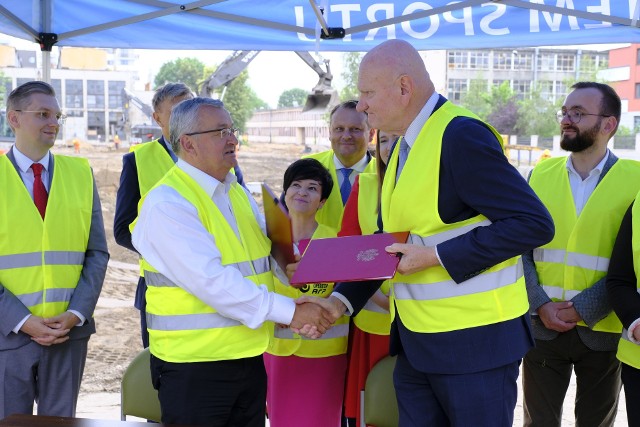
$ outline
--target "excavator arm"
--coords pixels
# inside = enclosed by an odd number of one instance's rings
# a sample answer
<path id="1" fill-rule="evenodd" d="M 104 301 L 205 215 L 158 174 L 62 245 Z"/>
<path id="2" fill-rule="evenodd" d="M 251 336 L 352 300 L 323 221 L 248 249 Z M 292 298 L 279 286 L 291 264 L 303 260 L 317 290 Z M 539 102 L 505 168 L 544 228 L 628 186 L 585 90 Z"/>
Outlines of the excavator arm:
<path id="1" fill-rule="evenodd" d="M 318 74 L 319 78 L 318 82 L 308 95 L 303 111 L 324 111 L 328 107 L 337 103 L 338 99 L 337 91 L 331 87 L 331 82 L 333 77 L 330 70 L 328 60 L 324 61 L 326 72 L 322 67 L 307 51 L 294 52 Z M 235 51 L 221 63 L 212 75 L 199 85 L 199 96 L 209 97 L 218 87 L 227 86 L 243 71 L 247 68 L 249 64 L 257 55 L 261 51 Z"/>

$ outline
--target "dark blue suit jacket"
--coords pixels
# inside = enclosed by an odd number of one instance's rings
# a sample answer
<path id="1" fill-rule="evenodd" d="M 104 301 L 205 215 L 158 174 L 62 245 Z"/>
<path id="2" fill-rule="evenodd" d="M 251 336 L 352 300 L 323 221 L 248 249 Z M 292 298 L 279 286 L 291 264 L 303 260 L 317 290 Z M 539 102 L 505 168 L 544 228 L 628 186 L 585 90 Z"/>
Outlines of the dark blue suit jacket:
<path id="1" fill-rule="evenodd" d="M 137 167 L 135 159 L 135 153 L 131 152 L 123 155 L 123 166 L 120 179 L 120 184 L 117 192 L 116 207 L 113 230 L 115 239 L 118 244 L 135 252 L 137 252 L 131 241 L 131 233 L 128 226 L 134 221 L 138 214 L 138 203 L 141 197 L 138 178 Z M 144 309 L 145 305 L 145 285 L 144 278 L 140 276 L 135 299 L 135 307 L 139 309 Z M 240 185 L 245 186 L 242 173 L 238 165 L 235 168 L 235 174 Z M 149 143 L 160 143 L 165 150 L 169 153 L 168 145 L 163 136 L 156 142 Z"/>
<path id="2" fill-rule="evenodd" d="M 444 132 L 440 165 L 438 208 L 441 219 L 446 223 L 460 222 L 481 213 L 493 222 L 490 226 L 481 227 L 436 246 L 442 263 L 455 282 L 464 287 L 464 281 L 505 260 L 546 243 L 552 239 L 554 231 L 553 222 L 547 210 L 517 170 L 509 163 L 493 133 L 481 121 L 459 116 L 449 124 Z M 427 373 L 458 374 L 483 371 L 505 365 L 522 358 L 534 343 L 531 332 L 528 313 L 518 318 L 495 324 L 444 333 L 419 333 L 408 331 L 397 314 L 391 328 L 391 355 L 404 351 L 414 368 Z M 351 302 L 355 310 L 359 310 L 376 288 L 376 283 L 342 283 L 335 289 Z M 435 110 L 447 100 L 440 95 Z"/>

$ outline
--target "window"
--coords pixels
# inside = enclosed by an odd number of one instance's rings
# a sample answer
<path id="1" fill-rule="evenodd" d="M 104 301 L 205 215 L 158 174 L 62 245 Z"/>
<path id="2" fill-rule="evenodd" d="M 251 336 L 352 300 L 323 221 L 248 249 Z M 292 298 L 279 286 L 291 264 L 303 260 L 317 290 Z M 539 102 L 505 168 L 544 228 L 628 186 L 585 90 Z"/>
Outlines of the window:
<path id="1" fill-rule="evenodd" d="M 554 91 L 553 92 L 554 85 L 553 81 L 538 81 L 537 83 L 537 87 L 540 92 L 540 97 L 543 99 L 554 101 L 555 100 Z"/>
<path id="2" fill-rule="evenodd" d="M 78 108 L 84 108 L 83 99 L 83 80 L 66 80 L 65 83 L 66 92 L 65 95 L 65 109 Z"/>
<path id="3" fill-rule="evenodd" d="M 640 131 L 640 116 L 634 116 L 634 132 L 636 132 Z"/>
<path id="4" fill-rule="evenodd" d="M 564 82 L 558 81 L 556 83 L 556 99 L 563 98 L 565 98 L 568 94 L 568 90 Z"/>
<path id="5" fill-rule="evenodd" d="M 466 79 L 450 79 L 448 83 L 448 94 L 447 98 L 453 102 L 460 102 L 463 96 L 467 91 L 468 84 Z"/>
<path id="6" fill-rule="evenodd" d="M 512 51 L 494 51 L 493 61 L 494 69 L 499 70 L 510 70 L 512 66 Z"/>
<path id="7" fill-rule="evenodd" d="M 533 69 L 533 54 L 530 52 L 514 52 L 513 66 L 515 70 L 520 71 L 529 71 Z"/>
<path id="8" fill-rule="evenodd" d="M 640 49 L 637 49 L 636 56 L 636 64 L 639 65 L 640 65 Z"/>
<path id="9" fill-rule="evenodd" d="M 489 52 L 481 51 L 470 51 L 469 54 L 469 69 L 476 69 L 489 70 Z"/>
<path id="10" fill-rule="evenodd" d="M 555 71 L 555 55 L 552 53 L 541 53 L 538 60 L 538 67 L 540 71 Z"/>
<path id="11" fill-rule="evenodd" d="M 108 105 L 109 109 L 119 109 L 123 108 L 124 101 L 122 97 L 122 92 L 125 86 L 125 81 L 108 81 Z"/>
<path id="12" fill-rule="evenodd" d="M 100 80 L 87 80 L 87 107 L 97 109 L 105 109 L 104 81 Z"/>
<path id="13" fill-rule="evenodd" d="M 529 98 L 531 93 L 531 80 L 513 80 L 513 90 L 519 100 L 520 99 Z"/>
<path id="14" fill-rule="evenodd" d="M 468 67 L 467 61 L 468 55 L 468 51 L 448 51 L 448 67 L 451 69 L 467 69 Z"/>
<path id="15" fill-rule="evenodd" d="M 573 54 L 557 54 L 557 71 L 575 71 L 575 62 L 576 56 Z"/>
<path id="16" fill-rule="evenodd" d="M 635 97 L 636 99 L 640 99 L 640 83 L 636 83 L 635 86 Z"/>
<path id="17" fill-rule="evenodd" d="M 99 141 L 104 141 L 105 129 L 105 111 L 89 111 L 87 116 L 88 134 L 89 138 L 93 139 L 97 139 Z"/>

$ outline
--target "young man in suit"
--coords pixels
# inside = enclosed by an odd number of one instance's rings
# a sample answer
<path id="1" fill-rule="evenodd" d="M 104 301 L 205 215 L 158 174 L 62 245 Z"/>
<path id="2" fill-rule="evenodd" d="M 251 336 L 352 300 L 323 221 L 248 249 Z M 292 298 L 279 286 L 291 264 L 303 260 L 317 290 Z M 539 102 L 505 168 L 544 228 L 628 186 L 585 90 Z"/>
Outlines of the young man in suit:
<path id="1" fill-rule="evenodd" d="M 640 189 L 640 162 L 619 159 L 606 147 L 617 129 L 621 112 L 621 99 L 609 85 L 592 82 L 579 82 L 574 85 L 558 114 L 562 137 L 561 146 L 570 156 L 547 159 L 535 167 L 530 177 L 530 184 L 549 210 L 554 220 L 556 231 L 553 240 L 523 256 L 536 347 L 526 355 L 523 365 L 524 417 L 526 426 L 561 426 L 564 398 L 574 369 L 577 379 L 577 394 L 575 412 L 577 425 L 612 426 L 617 413 L 618 397 L 621 386 L 619 361 L 615 357 L 622 326 L 609 303 L 605 285 L 609 258 L 624 214 Z"/>
<path id="2" fill-rule="evenodd" d="M 382 189 L 382 218 L 385 231 L 411 231 L 408 243 L 391 245 L 386 251 L 402 254 L 397 275 L 391 280 L 394 315 L 390 339 L 390 354 L 398 356 L 394 377 L 401 426 L 512 426 L 517 393 L 520 360 L 533 345 L 527 310 L 528 303 L 519 254 L 548 242 L 553 237 L 553 224 L 547 210 L 503 153 L 499 133 L 470 112 L 454 105 L 437 93 L 419 53 L 408 42 L 393 40 L 382 43 L 365 55 L 360 65 L 358 87 L 361 95 L 357 110 L 367 112 L 371 127 L 403 136 L 389 161 Z M 326 300 L 335 317 L 347 311 L 353 315 L 361 308 L 380 283 L 340 284 L 333 296 Z"/>
<path id="3" fill-rule="evenodd" d="M 106 242 L 100 202 L 91 169 L 86 159 L 59 155 L 54 156 L 50 151 L 65 117 L 61 112 L 52 87 L 45 82 L 31 81 L 13 90 L 7 99 L 7 120 L 15 134 L 15 143 L 5 156 L 0 156 L 0 208 L 3 218 L 0 227 L 0 319 L 0 419 L 14 413 L 31 414 L 36 400 L 39 415 L 74 417 L 87 352 L 88 339 L 95 331 L 95 324 L 92 316 L 103 284 L 109 256 Z"/>

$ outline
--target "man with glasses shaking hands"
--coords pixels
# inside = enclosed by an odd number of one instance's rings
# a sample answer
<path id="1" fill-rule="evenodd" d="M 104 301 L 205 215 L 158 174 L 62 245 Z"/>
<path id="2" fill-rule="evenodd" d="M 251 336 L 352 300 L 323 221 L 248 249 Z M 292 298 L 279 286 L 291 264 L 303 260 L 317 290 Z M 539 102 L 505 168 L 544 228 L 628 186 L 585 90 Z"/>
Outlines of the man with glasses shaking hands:
<path id="1" fill-rule="evenodd" d="M 139 218 L 132 224 L 132 242 L 144 259 L 142 266 L 146 280 L 147 320 L 151 357 L 152 381 L 159 394 L 163 422 L 168 424 L 255 427 L 265 425 L 266 376 L 262 355 L 267 347 L 273 326 L 270 321 L 299 328 L 310 322 L 323 334 L 330 325 L 319 306 L 310 303 L 297 305 L 292 299 L 274 293 L 269 258 L 271 244 L 264 232 L 264 222 L 256 204 L 248 191 L 238 184 L 232 169 L 236 163 L 237 133 L 230 116 L 221 101 L 207 98 L 195 98 L 178 103 L 171 112 L 169 137 L 172 149 L 178 157 L 176 164 L 142 199 Z"/>
<path id="2" fill-rule="evenodd" d="M 577 390 L 575 406 L 576 426 L 612 426 L 616 417 L 620 387 L 620 365 L 616 358 L 616 350 L 621 331 L 621 323 L 613 312 L 606 293 L 605 282 L 610 255 L 624 213 L 640 189 L 640 162 L 618 159 L 606 146 L 618 128 L 621 112 L 621 99 L 609 85 L 592 82 L 577 82 L 572 88 L 557 116 L 561 133 L 561 148 L 570 153 L 568 157 L 551 158 L 539 163 L 530 175 L 530 184 L 552 215 L 555 225 L 555 235 L 552 241 L 524 255 L 523 260 L 536 346 L 525 356 L 523 364 L 524 426 L 561 426 L 563 403 L 573 370 L 577 378 Z"/>
<path id="3" fill-rule="evenodd" d="M 32 414 L 35 400 L 39 415 L 74 417 L 86 358 L 89 336 L 96 332 L 93 314 L 103 283 L 109 258 L 99 197 L 89 162 L 84 158 L 54 155 L 50 152 L 65 117 L 61 112 L 52 87 L 45 82 L 31 81 L 13 89 L 7 100 L 7 120 L 15 134 L 15 143 L 6 155 L 0 157 L 0 209 L 2 216 L 0 223 L 0 379 L 0 419 L 13 413 Z"/>

